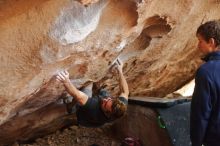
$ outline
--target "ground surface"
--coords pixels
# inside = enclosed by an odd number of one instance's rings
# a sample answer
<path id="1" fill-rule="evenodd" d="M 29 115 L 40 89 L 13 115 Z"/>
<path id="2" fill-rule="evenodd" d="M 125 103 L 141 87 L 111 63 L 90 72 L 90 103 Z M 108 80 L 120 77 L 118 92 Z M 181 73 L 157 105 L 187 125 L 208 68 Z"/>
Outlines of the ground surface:
<path id="1" fill-rule="evenodd" d="M 37 139 L 36 142 L 35 142 L 31 144 L 16 144 L 14 145 L 25 146 L 92 146 L 90 145 L 99 146 L 120 146 L 120 141 L 110 135 L 108 131 L 108 127 L 102 128 L 86 128 L 74 126 L 71 127 L 62 131 L 57 131 L 56 133 L 46 136 L 47 137 Z"/>

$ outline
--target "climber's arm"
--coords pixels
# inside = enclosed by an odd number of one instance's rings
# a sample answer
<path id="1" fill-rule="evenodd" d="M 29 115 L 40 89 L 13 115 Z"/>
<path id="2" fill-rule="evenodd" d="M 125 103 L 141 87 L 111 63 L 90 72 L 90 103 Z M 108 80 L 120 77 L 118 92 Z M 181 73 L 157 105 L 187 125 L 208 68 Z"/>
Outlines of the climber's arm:
<path id="1" fill-rule="evenodd" d="M 123 64 L 118 58 L 115 63 L 116 64 L 116 68 L 118 72 L 119 76 L 119 82 L 120 92 L 121 92 L 119 96 L 119 97 L 123 97 L 127 99 L 128 101 L 129 90 L 128 85 L 123 73 Z"/>
<path id="2" fill-rule="evenodd" d="M 67 71 L 63 71 L 59 73 L 58 73 L 57 77 L 56 75 L 57 80 L 61 81 L 64 85 L 66 89 L 67 92 L 76 99 L 77 102 L 81 105 L 85 105 L 86 101 L 87 103 L 88 97 L 85 93 L 84 93 L 77 89 L 71 82 L 69 78 L 69 73 Z"/>

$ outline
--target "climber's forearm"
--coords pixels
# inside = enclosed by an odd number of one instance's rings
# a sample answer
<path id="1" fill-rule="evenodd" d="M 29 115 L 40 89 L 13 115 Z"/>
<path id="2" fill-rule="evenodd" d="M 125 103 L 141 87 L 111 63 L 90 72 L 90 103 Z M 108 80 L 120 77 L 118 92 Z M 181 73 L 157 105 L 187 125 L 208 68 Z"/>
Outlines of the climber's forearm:
<path id="1" fill-rule="evenodd" d="M 88 96 L 84 93 L 79 90 L 73 85 L 69 79 L 67 80 L 64 82 L 63 82 L 66 89 L 69 94 L 75 98 L 77 102 L 81 105 L 84 105 L 88 99 Z"/>
<path id="2" fill-rule="evenodd" d="M 119 83 L 121 92 L 120 96 L 122 96 L 126 98 L 127 99 L 128 99 L 129 91 L 128 85 L 126 80 L 123 74 L 122 70 L 120 70 L 119 73 Z"/>

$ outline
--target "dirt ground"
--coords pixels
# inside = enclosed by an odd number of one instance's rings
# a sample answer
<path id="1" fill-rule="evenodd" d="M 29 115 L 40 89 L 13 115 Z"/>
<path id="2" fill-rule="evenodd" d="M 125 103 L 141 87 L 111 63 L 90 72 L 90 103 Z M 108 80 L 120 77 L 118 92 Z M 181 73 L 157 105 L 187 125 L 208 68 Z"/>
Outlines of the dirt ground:
<path id="1" fill-rule="evenodd" d="M 37 139 L 34 143 L 28 144 L 15 144 L 12 146 L 120 146 L 120 140 L 117 139 L 112 136 L 114 134 L 110 134 L 109 129 L 111 127 L 107 126 L 100 128 L 87 128 L 75 126 L 72 126 L 68 128 L 61 131 L 57 131 L 56 133 L 46 136 L 47 137 Z"/>

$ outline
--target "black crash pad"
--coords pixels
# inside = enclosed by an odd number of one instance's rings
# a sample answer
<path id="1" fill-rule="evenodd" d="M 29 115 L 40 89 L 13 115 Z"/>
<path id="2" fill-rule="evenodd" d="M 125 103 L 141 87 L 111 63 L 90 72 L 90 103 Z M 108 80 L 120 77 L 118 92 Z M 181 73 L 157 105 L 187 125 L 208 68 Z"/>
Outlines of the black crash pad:
<path id="1" fill-rule="evenodd" d="M 129 97 L 128 103 L 129 102 L 131 104 L 136 104 L 145 106 L 149 107 L 158 108 L 167 108 L 173 106 L 177 104 L 183 103 L 192 100 L 189 98 L 182 97 L 174 99 L 165 98 L 149 97 Z"/>
<path id="2" fill-rule="evenodd" d="M 191 146 L 190 139 L 190 106 L 191 102 L 187 102 L 185 103 L 177 104 L 174 106 L 167 108 L 158 108 L 157 110 L 160 116 L 164 123 L 164 125 L 168 132 L 172 142 L 174 146 Z"/>
<path id="3" fill-rule="evenodd" d="M 190 108 L 191 100 L 190 98 L 186 98 L 170 99 L 163 98 L 147 97 L 129 97 L 129 103 L 132 104 L 136 104 L 152 108 L 153 109 L 158 112 L 158 119 L 154 122 L 158 122 L 158 126 L 162 128 L 166 128 L 167 131 L 170 137 L 173 146 L 191 146 L 190 139 L 190 132 L 189 128 L 190 120 Z"/>

